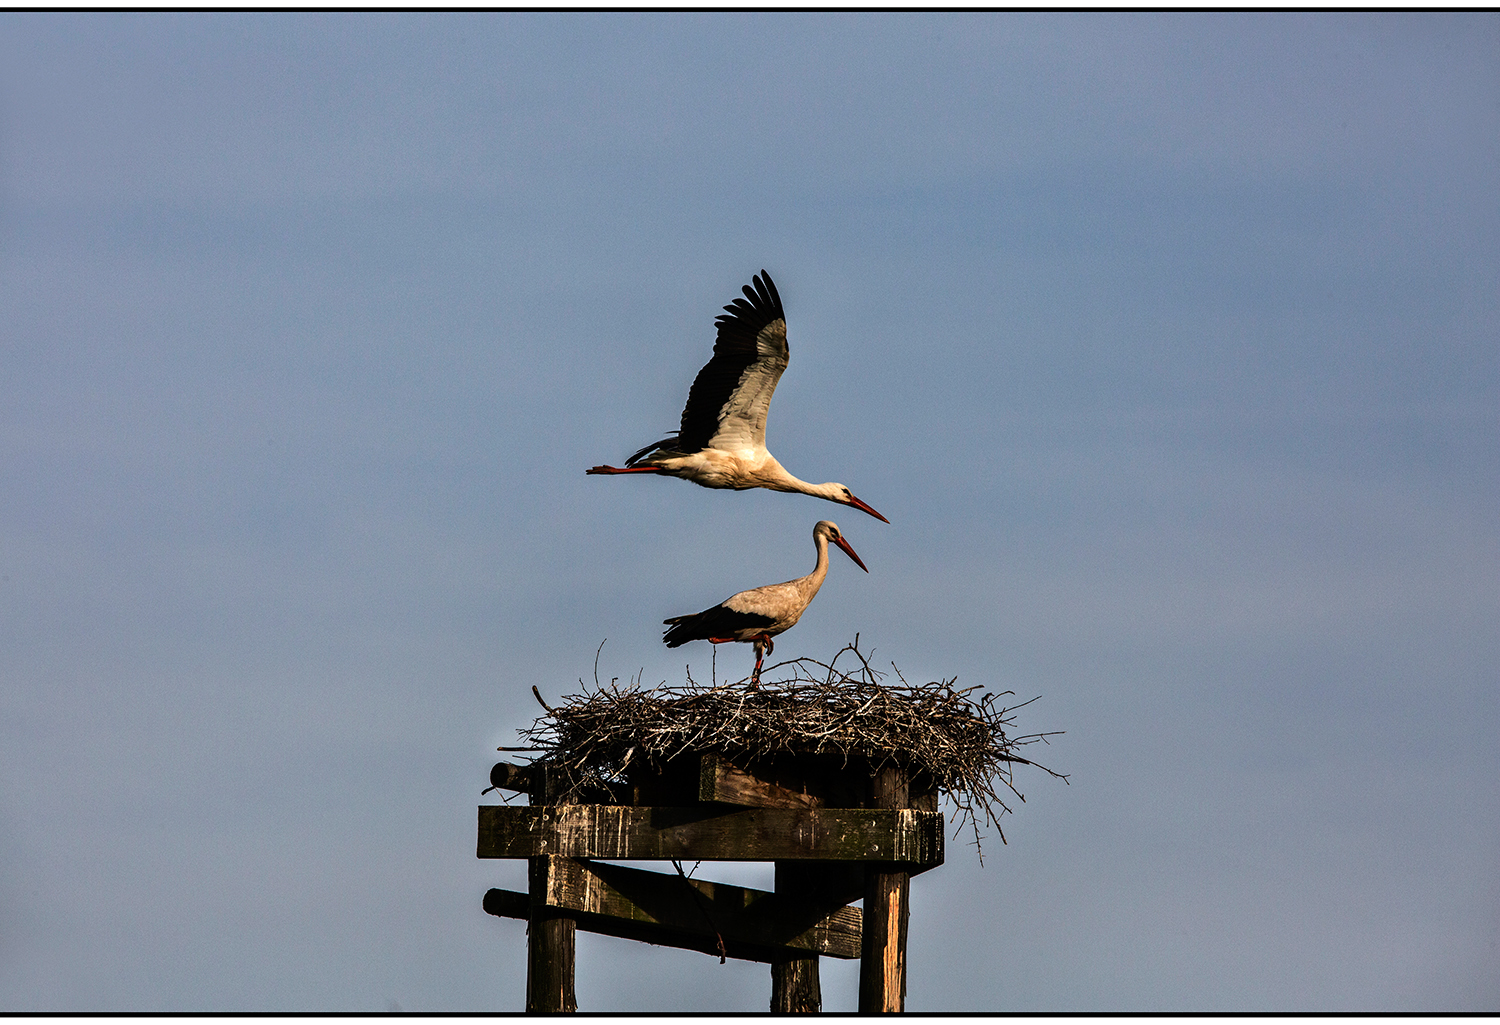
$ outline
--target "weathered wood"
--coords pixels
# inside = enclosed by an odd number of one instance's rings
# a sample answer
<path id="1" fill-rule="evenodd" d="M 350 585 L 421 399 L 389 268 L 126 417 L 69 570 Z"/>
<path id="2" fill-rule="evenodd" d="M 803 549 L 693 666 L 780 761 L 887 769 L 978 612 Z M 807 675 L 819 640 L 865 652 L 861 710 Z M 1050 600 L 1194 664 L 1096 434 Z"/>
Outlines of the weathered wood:
<path id="1" fill-rule="evenodd" d="M 624 771 L 630 790 L 628 799 L 620 802 L 642 806 L 677 807 L 696 803 L 699 786 L 700 756 L 694 752 L 660 764 L 641 758 L 632 760 Z"/>
<path id="2" fill-rule="evenodd" d="M 910 792 L 908 805 L 914 809 L 931 812 L 937 812 L 939 804 L 939 793 L 936 788 L 925 790 L 919 794 L 913 786 Z"/>
<path id="3" fill-rule="evenodd" d="M 529 784 L 527 792 L 531 805 L 545 805 L 556 804 L 562 796 L 564 779 L 556 769 L 545 764 L 533 764 L 526 767 L 526 778 Z"/>
<path id="4" fill-rule="evenodd" d="M 530 909 L 530 894 L 500 889 L 490 889 L 484 895 L 482 905 L 485 913 L 498 917 L 505 917 L 525 920 L 529 919 Z"/>
<path id="5" fill-rule="evenodd" d="M 593 782 L 574 788 L 566 774 L 557 767 L 540 763 L 502 768 L 506 763 L 500 763 L 491 770 L 491 784 L 508 789 L 525 789 L 532 805 L 557 805 L 567 799 L 567 803 L 630 803 L 631 789 L 623 784 L 604 784 Z M 496 773 L 501 773 L 507 783 L 496 782 Z M 510 786 L 511 780 L 523 786 Z"/>
<path id="6" fill-rule="evenodd" d="M 821 806 L 823 802 L 818 798 L 768 781 L 713 754 L 704 754 L 701 761 L 698 801 L 718 802 L 747 806 L 787 808 L 809 808 Z"/>
<path id="7" fill-rule="evenodd" d="M 860 863 L 829 861 L 818 862 L 778 860 L 775 864 L 775 891 L 783 907 L 789 930 L 810 925 L 835 910 L 864 897 L 865 866 Z"/>
<path id="8" fill-rule="evenodd" d="M 916 873 L 943 863 L 943 815 L 909 809 L 799 809 L 757 808 L 725 812 L 713 806 L 665 808 L 595 805 L 564 805 L 533 807 L 479 806 L 477 856 L 481 858 L 514 858 L 556 855 L 613 860 L 836 860 L 900 862 Z"/>
<path id="9" fill-rule="evenodd" d="M 771 963 L 772 989 L 770 1008 L 771 1013 L 821 1013 L 821 992 L 818 959 L 816 955 L 798 956 L 784 953 Z"/>
<path id="10" fill-rule="evenodd" d="M 766 961 L 775 950 L 787 948 L 845 958 L 860 956 L 860 912 L 850 907 L 829 908 L 811 920 L 804 920 L 774 892 L 595 862 L 557 859 L 553 864 L 547 895 L 547 902 L 592 913 L 628 918 L 673 930 L 723 938 L 732 955 Z M 735 948 L 755 948 L 745 953 L 734 954 Z"/>
<path id="11" fill-rule="evenodd" d="M 579 929 L 623 938 L 717 954 L 717 939 L 722 935 L 727 956 L 769 964 L 779 956 L 831 956 L 850 960 L 861 956 L 860 911 L 839 905 L 808 921 L 801 905 L 791 907 L 776 893 L 620 866 L 565 858 L 549 858 L 546 881 L 537 892 L 545 905 L 568 913 Z M 505 917 L 525 917 L 529 913 L 514 898 L 530 899 L 507 891 L 490 890 L 484 901 L 487 912 Z"/>
<path id="12" fill-rule="evenodd" d="M 722 948 L 727 955 L 771 964 L 773 1013 L 820 1011 L 819 955 L 861 958 L 859 1007 L 862 1014 L 904 1010 L 910 876 L 943 863 L 944 829 L 935 782 L 923 774 L 908 777 L 891 766 L 831 762 L 821 756 L 777 756 L 751 760 L 704 753 L 686 755 L 662 765 L 632 764 L 623 783 L 570 791 L 563 776 L 545 765 L 518 766 L 501 763 L 491 773 L 492 786 L 527 791 L 532 807 L 480 807 L 477 856 L 531 859 L 530 893 L 490 890 L 484 908 L 492 914 L 529 919 L 527 1010 L 575 1010 L 573 976 L 576 929 L 715 954 Z M 578 859 L 776 861 L 774 894 Z M 846 905 L 858 898 L 865 904 L 858 912 Z M 588 804 L 558 804 L 565 796 Z"/>
<path id="13" fill-rule="evenodd" d="M 783 901 L 789 929 L 826 906 L 842 907 L 849 901 L 862 896 L 864 871 L 862 864 L 843 862 L 816 862 L 779 860 L 775 864 L 775 893 Z M 816 958 L 798 957 L 789 953 L 772 964 L 772 990 L 770 1008 L 773 1013 L 817 1013 L 821 1011 L 821 990 L 819 964 Z"/>
<path id="14" fill-rule="evenodd" d="M 870 793 L 870 783 L 857 773 L 824 763 L 826 759 L 793 758 L 765 759 L 741 765 L 711 751 L 698 756 L 696 772 L 690 770 L 692 759 L 686 755 L 654 773 L 635 772 L 635 783 L 589 784 L 573 797 L 586 803 L 681 806 L 699 802 L 715 802 L 757 807 L 811 808 L 816 807 L 879 807 Z M 567 782 L 561 774 L 545 765 L 498 762 L 489 771 L 490 788 L 528 793 L 533 805 L 556 804 Z M 928 778 L 912 780 L 909 807 L 936 812 L 939 793 Z"/>
<path id="15" fill-rule="evenodd" d="M 863 758 L 826 755 L 782 754 L 750 759 L 731 757 L 707 751 L 697 757 L 699 769 L 695 779 L 699 792 L 669 800 L 621 802 L 644 804 L 676 804 L 715 800 L 752 806 L 862 808 L 880 807 L 872 792 L 875 767 Z M 683 766 L 676 763 L 691 762 L 694 756 L 683 756 L 660 768 L 658 782 L 648 781 L 648 773 L 637 769 L 639 793 L 682 793 Z M 927 811 L 937 811 L 938 790 L 935 779 L 924 773 L 917 773 L 909 779 L 910 800 L 906 806 Z"/>
<path id="16" fill-rule="evenodd" d="M 862 925 L 863 943 L 860 977 L 859 1012 L 863 1014 L 904 1011 L 906 971 L 905 960 L 908 921 L 910 873 L 895 865 L 868 866 Z M 910 796 L 906 774 L 895 766 L 887 765 L 878 771 L 873 781 L 873 797 L 881 807 L 893 809 L 904 808 L 909 802 Z"/>
<path id="17" fill-rule="evenodd" d="M 544 892 L 552 856 L 530 858 L 528 870 L 530 909 L 528 932 L 528 962 L 526 1008 L 528 1013 L 576 1012 L 577 1008 L 574 985 L 576 941 L 574 919 L 539 898 Z"/>
<path id="18" fill-rule="evenodd" d="M 861 963 L 859 1012 L 863 1014 L 904 1011 L 910 873 L 872 870 L 869 874 L 862 925 L 864 944 Z"/>
<path id="19" fill-rule="evenodd" d="M 531 786 L 531 774 L 528 767 L 505 762 L 498 762 L 492 767 L 489 777 L 491 787 L 495 789 L 503 789 L 512 791 L 527 792 Z"/>

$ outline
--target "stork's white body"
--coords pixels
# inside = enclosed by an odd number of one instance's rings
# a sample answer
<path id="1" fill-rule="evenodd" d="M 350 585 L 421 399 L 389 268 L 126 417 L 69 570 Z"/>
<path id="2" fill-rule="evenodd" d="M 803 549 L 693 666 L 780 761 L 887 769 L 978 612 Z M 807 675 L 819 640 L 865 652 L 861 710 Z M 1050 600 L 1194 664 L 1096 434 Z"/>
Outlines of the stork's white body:
<path id="1" fill-rule="evenodd" d="M 692 640 L 705 639 L 713 643 L 745 642 L 754 643 L 757 659 L 751 680 L 754 687 L 758 683 L 763 657 L 774 649 L 772 638 L 795 625 L 820 589 L 827 575 L 829 563 L 828 548 L 830 541 L 841 548 L 863 569 L 867 569 L 832 521 L 819 521 L 814 528 L 816 562 L 812 572 L 797 579 L 740 592 L 715 606 L 693 615 L 675 617 L 664 621 L 670 628 L 663 637 L 670 648 Z"/>
<path id="2" fill-rule="evenodd" d="M 833 501 L 847 502 L 843 494 L 847 490 L 837 483 L 817 484 L 802 481 L 787 472 L 763 444 L 737 449 L 712 447 L 686 454 L 673 454 L 669 451 L 660 452 L 648 462 L 657 473 L 685 478 L 706 487 L 742 490 L 758 487 L 774 490 L 810 494 Z"/>
<path id="3" fill-rule="evenodd" d="M 712 359 L 702 368 L 693 382 L 676 437 L 663 439 L 638 451 L 621 467 L 602 465 L 588 469 L 588 474 L 652 473 L 680 477 L 706 487 L 740 490 L 759 488 L 806 494 L 853 507 L 885 521 L 882 516 L 838 482 L 815 484 L 803 481 L 785 470 L 765 446 L 765 432 L 770 402 L 789 360 L 785 318 L 777 291 L 764 270 L 743 290 L 746 299 L 736 299 L 716 321 L 718 334 Z"/>

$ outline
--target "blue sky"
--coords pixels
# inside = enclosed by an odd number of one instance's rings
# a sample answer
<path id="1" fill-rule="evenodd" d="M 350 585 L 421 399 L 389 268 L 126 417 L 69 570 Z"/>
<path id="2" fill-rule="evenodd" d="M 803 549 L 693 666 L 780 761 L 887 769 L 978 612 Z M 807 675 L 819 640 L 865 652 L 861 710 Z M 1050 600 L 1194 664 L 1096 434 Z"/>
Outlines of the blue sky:
<path id="1" fill-rule="evenodd" d="M 826 657 L 853 637 L 907 675 L 1039 695 L 1020 726 L 1064 731 L 1047 754 L 1072 783 L 1019 773 L 1027 800 L 978 859 L 956 838 L 945 866 L 914 881 L 908 1006 L 915 1010 L 1495 1010 L 1500 1004 L 1500 695 L 1500 21 L 1493 15 L 6 15 L 0 16 L 0 877 L 0 1008 L 24 1010 L 514 1010 L 524 1003 L 523 927 L 480 912 L 485 888 L 522 886 L 522 867 L 473 858 L 474 809 L 495 751 L 537 714 L 529 687 L 560 696 L 592 674 L 657 682 L 709 675 L 709 646 L 663 647 L 659 621 L 811 567 L 811 524 L 833 514 L 872 573 L 841 564 L 777 655 Z M 718 493 L 663 479 L 584 477 L 673 428 L 721 307 L 763 266 L 785 299 L 793 358 L 772 411 L 770 446 L 803 479 L 844 481 L 891 525 L 796 495 Z M 770 990 L 765 967 L 583 936 L 577 988 L 583 1009 L 761 1010 Z M 824 961 L 825 1007 L 854 1007 L 854 967 Z M 703 868 L 702 874 L 765 886 L 761 867 Z M 749 651 L 722 650 L 718 667 L 748 671 Z"/>

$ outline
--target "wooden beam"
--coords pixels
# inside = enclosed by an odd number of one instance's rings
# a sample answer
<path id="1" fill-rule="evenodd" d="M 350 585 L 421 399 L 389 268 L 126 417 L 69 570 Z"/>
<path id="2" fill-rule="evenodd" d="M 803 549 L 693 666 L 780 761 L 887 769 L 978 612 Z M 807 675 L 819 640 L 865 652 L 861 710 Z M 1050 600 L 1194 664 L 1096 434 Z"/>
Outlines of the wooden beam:
<path id="1" fill-rule="evenodd" d="M 529 792 L 532 786 L 532 773 L 530 767 L 501 761 L 492 767 L 489 777 L 491 788 L 522 792 Z"/>
<path id="2" fill-rule="evenodd" d="M 858 1009 L 861 1014 L 904 1012 L 910 873 L 895 865 L 867 867 L 862 926 L 863 942 Z M 903 808 L 910 802 L 907 775 L 895 766 L 887 765 L 878 771 L 873 781 L 873 797 L 884 808 Z"/>
<path id="3" fill-rule="evenodd" d="M 803 913 L 806 905 L 789 906 L 786 899 L 775 893 L 615 865 L 557 857 L 546 858 L 546 878 L 535 894 L 549 907 L 568 914 L 580 930 L 716 954 L 718 937 L 724 938 L 726 956 L 767 963 L 781 958 L 826 955 L 849 960 L 861 956 L 860 911 L 850 907 L 836 907 L 808 922 Z M 504 917 L 527 917 L 530 901 L 525 895 L 493 889 L 485 896 L 485 911 Z"/>
<path id="4" fill-rule="evenodd" d="M 944 827 L 942 814 L 902 809 L 803 809 L 757 808 L 726 812 L 713 806 L 663 808 L 599 805 L 562 805 L 525 807 L 479 806 L 477 856 L 481 858 L 517 858 L 549 855 L 616 860 L 794 860 L 873 861 L 901 863 L 918 873 L 943 863 Z"/>
<path id="5" fill-rule="evenodd" d="M 490 889 L 484 895 L 482 905 L 485 913 L 498 917 L 505 917 L 525 920 L 529 919 L 530 907 L 530 894 L 500 889 Z"/>
<path id="6" fill-rule="evenodd" d="M 700 780 L 698 799 L 705 802 L 719 802 L 745 806 L 788 808 L 809 808 L 821 806 L 824 802 L 816 797 L 789 789 L 763 779 L 713 754 L 704 754 L 701 759 Z"/>
<path id="7" fill-rule="evenodd" d="M 820 906 L 841 906 L 864 898 L 866 867 L 862 862 L 824 860 L 820 861 L 778 860 L 775 865 L 775 892 L 786 896 L 795 903 L 810 908 Z"/>

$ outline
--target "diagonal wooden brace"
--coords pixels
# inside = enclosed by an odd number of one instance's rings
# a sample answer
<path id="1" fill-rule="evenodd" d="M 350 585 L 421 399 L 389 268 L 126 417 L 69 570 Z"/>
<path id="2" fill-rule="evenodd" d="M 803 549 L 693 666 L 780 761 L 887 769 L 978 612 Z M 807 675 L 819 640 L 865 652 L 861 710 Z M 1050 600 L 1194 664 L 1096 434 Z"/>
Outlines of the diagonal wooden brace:
<path id="1" fill-rule="evenodd" d="M 759 890 L 579 859 L 551 856 L 537 859 L 537 865 L 545 864 L 545 878 L 534 881 L 533 896 L 491 889 L 485 896 L 485 910 L 498 916 L 524 918 L 533 913 L 532 900 L 540 898 L 549 909 L 564 913 L 582 930 L 661 945 L 717 953 L 717 936 L 722 936 L 728 956 L 765 963 L 793 954 L 855 959 L 861 956 L 861 912 L 853 907 L 810 908 L 805 900 L 790 908 L 786 896 Z"/>

